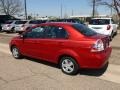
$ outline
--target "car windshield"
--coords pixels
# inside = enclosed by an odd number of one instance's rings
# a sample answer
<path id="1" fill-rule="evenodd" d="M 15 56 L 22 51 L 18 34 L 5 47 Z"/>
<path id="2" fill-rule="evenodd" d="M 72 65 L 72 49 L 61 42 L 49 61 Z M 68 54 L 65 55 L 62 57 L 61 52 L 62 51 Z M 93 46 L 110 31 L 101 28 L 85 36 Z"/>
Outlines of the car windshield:
<path id="1" fill-rule="evenodd" d="M 80 24 L 73 24 L 73 26 L 77 31 L 86 36 L 92 36 L 98 34 L 96 32 L 84 25 Z"/>
<path id="2" fill-rule="evenodd" d="M 6 21 L 5 24 L 10 24 L 14 21 Z"/>
<path id="3" fill-rule="evenodd" d="M 89 24 L 94 25 L 103 25 L 110 24 L 110 19 L 92 19 L 89 23 Z"/>
<path id="4" fill-rule="evenodd" d="M 15 24 L 24 24 L 28 21 L 16 21 Z"/>

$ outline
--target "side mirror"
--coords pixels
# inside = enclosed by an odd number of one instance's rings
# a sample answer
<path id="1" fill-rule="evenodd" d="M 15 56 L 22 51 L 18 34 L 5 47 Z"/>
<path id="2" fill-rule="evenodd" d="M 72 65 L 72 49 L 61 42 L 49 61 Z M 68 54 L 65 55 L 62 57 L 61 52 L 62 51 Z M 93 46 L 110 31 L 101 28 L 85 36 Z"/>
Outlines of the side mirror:
<path id="1" fill-rule="evenodd" d="M 20 38 L 24 38 L 23 39 L 25 38 L 25 34 L 20 34 Z"/>

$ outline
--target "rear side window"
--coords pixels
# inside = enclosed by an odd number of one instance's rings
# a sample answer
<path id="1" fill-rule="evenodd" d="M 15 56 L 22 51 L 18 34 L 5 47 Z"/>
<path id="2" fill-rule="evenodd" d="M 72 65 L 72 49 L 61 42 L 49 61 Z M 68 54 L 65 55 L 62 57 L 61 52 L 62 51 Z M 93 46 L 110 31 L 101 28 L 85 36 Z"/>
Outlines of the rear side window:
<path id="1" fill-rule="evenodd" d="M 90 20 L 89 24 L 94 25 L 103 25 L 110 24 L 110 19 L 93 19 L 91 20 Z"/>
<path id="2" fill-rule="evenodd" d="M 81 24 L 73 24 L 73 28 L 75 28 L 75 30 L 76 30 L 82 34 L 86 36 L 92 36 L 97 34 L 97 33 L 86 26 Z"/>
<path id="3" fill-rule="evenodd" d="M 64 39 L 68 37 L 68 35 L 65 29 L 61 27 L 52 26 L 48 26 L 47 28 L 46 26 L 46 38 L 53 38 Z"/>

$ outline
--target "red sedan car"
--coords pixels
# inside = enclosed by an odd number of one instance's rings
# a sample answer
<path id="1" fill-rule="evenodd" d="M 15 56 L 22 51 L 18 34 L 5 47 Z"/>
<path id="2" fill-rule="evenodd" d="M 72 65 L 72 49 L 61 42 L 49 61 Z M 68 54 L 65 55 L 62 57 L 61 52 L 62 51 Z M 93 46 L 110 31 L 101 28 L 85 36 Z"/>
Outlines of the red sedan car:
<path id="1" fill-rule="evenodd" d="M 59 64 L 63 72 L 70 75 L 74 74 L 78 74 L 77 73 L 80 68 L 99 69 L 103 67 L 108 61 L 108 59 L 111 53 L 112 49 L 109 45 L 109 37 L 107 36 L 102 35 L 98 34 L 90 29 L 84 25 L 72 23 L 44 23 L 31 28 L 25 32 L 23 34 L 12 39 L 10 43 L 10 49 L 14 58 L 18 59 L 22 57 L 23 56 L 27 56 L 29 57 L 38 59 L 43 60 L 57 64 Z"/>

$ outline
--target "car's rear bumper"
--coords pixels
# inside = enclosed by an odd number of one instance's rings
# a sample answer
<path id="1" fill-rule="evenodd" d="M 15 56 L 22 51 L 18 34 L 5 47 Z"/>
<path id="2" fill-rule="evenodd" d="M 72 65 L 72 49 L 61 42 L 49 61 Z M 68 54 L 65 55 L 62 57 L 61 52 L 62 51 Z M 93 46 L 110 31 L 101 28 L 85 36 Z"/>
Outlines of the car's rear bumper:
<path id="1" fill-rule="evenodd" d="M 86 58 L 90 58 L 86 60 L 84 60 L 82 65 L 81 66 L 80 64 L 81 68 L 95 69 L 99 69 L 105 66 L 105 65 L 108 61 L 109 58 L 111 54 L 112 48 L 110 47 L 105 50 L 101 52 L 95 53 L 91 53 L 91 55 Z"/>

